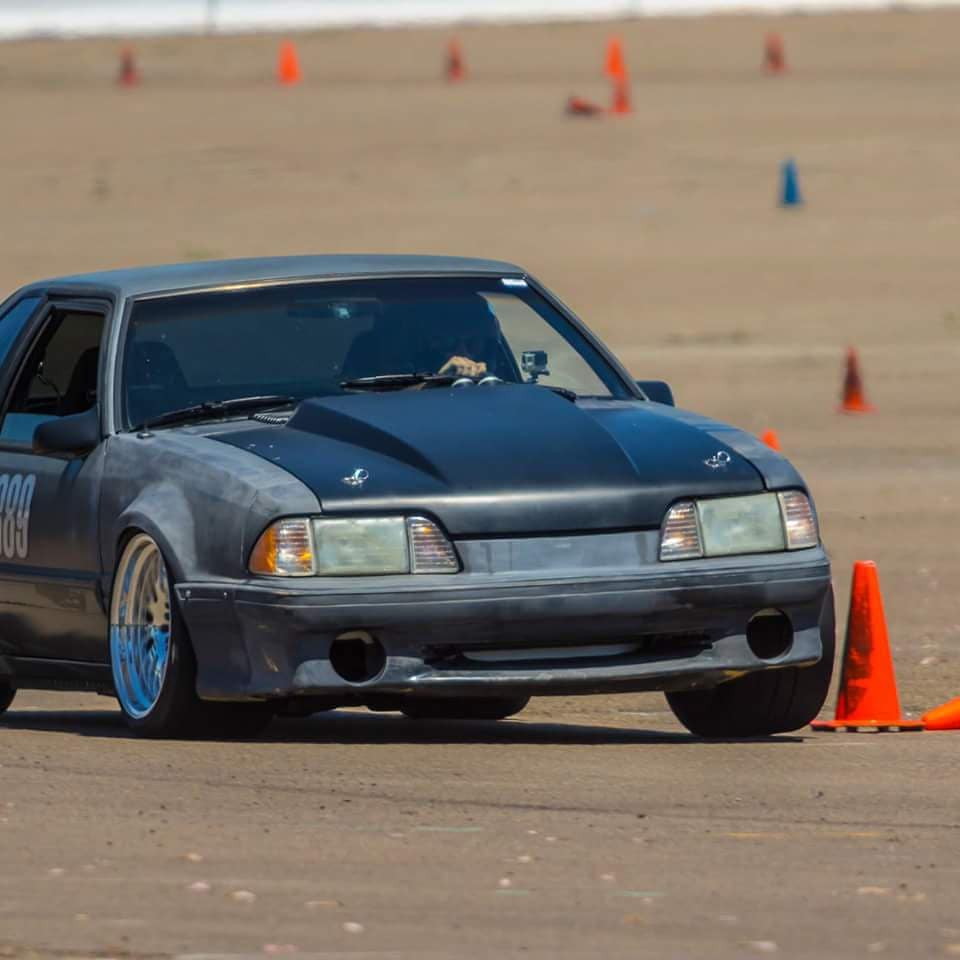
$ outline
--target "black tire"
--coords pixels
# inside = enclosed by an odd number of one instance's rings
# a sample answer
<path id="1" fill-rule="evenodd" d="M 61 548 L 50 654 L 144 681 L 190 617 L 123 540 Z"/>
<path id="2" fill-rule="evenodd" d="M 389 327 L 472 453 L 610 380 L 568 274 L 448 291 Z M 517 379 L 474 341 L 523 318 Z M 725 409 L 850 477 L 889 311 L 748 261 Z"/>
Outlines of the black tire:
<path id="1" fill-rule="evenodd" d="M 184 619 L 181 615 L 164 561 L 162 575 L 166 581 L 170 620 L 168 661 L 156 700 L 142 716 L 132 715 L 118 693 L 118 702 L 127 725 L 138 736 L 161 739 L 252 739 L 261 734 L 273 717 L 272 706 L 267 703 L 239 704 L 206 702 L 200 699 L 196 692 L 196 661 Z M 120 561 L 111 599 L 111 632 L 114 628 L 118 605 L 117 590 L 126 557 L 131 548 L 146 542 L 159 553 L 159 549 L 153 540 L 144 534 L 137 534 L 127 543 Z M 114 678 L 117 688 L 117 657 L 111 642 Z"/>
<path id="2" fill-rule="evenodd" d="M 512 697 L 405 697 L 400 710 L 407 718 L 415 720 L 462 719 L 502 720 L 519 713 L 528 705 L 530 698 L 523 696 Z"/>
<path id="3" fill-rule="evenodd" d="M 765 736 L 797 730 L 809 724 L 819 713 L 827 696 L 833 672 L 835 649 L 835 624 L 833 587 L 825 598 L 820 620 L 820 629 L 823 652 L 821 660 L 813 666 L 800 668 L 786 668 L 753 673 L 708 690 L 666 693 L 668 703 L 677 718 L 691 733 L 706 738 L 739 738 Z"/>
<path id="4" fill-rule="evenodd" d="M 269 703 L 234 704 L 203 701 L 196 695 L 196 661 L 183 618 L 175 608 L 171 659 L 164 687 L 156 706 L 146 717 L 137 719 L 124 712 L 124 719 L 131 730 L 141 737 L 155 739 L 187 739 L 240 740 L 255 739 L 262 734 L 275 715 Z"/>
<path id="5" fill-rule="evenodd" d="M 0 682 L 0 715 L 2 715 L 11 705 L 16 695 L 16 689 L 4 682 Z"/>

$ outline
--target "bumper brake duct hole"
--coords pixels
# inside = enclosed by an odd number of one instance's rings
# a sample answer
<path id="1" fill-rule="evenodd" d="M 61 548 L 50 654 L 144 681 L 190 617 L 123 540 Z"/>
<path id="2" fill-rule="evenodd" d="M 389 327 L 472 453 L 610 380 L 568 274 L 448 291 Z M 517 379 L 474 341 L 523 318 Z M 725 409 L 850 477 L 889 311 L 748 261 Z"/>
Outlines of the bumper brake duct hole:
<path id="1" fill-rule="evenodd" d="M 760 611 L 752 617 L 747 626 L 746 633 L 747 642 L 751 650 L 760 660 L 775 660 L 788 652 L 793 642 L 793 629 L 790 619 L 779 610 L 769 609 Z"/>
<path id="2" fill-rule="evenodd" d="M 328 658 L 335 672 L 345 680 L 352 683 L 361 683 L 374 679 L 382 672 L 386 664 L 386 653 L 381 643 L 365 631 L 352 631 L 339 635 L 331 645 Z"/>

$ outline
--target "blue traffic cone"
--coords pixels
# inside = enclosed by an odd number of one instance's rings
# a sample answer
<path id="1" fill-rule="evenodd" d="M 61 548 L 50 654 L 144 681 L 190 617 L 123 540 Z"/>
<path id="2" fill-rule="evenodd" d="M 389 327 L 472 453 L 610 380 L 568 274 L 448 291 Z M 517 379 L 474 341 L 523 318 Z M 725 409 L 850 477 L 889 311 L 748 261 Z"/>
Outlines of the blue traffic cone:
<path id="1" fill-rule="evenodd" d="M 781 186 L 780 207 L 794 207 L 803 205 L 803 198 L 800 190 L 798 169 L 795 161 L 791 158 L 783 163 L 781 169 Z"/>

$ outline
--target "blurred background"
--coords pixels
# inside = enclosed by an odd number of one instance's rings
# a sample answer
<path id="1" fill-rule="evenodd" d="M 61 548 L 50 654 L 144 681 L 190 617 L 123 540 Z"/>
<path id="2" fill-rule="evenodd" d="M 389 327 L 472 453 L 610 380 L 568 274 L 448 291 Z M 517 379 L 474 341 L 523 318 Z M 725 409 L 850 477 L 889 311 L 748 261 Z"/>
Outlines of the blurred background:
<path id="1" fill-rule="evenodd" d="M 853 559 L 878 561 L 904 704 L 915 712 L 960 693 L 960 615 L 957 604 L 960 473 L 960 302 L 955 258 L 960 236 L 958 10 L 934 8 L 787 15 L 763 0 L 741 15 L 670 15 L 707 12 L 708 0 L 461 0 L 336 0 L 332 2 L 37 0 L 30 4 L 0 2 L 0 212 L 0 281 L 5 292 L 42 276 L 142 263 L 308 252 L 407 252 L 476 255 L 517 261 L 556 291 L 617 351 L 637 377 L 669 379 L 680 403 L 759 433 L 776 429 L 784 453 L 804 471 L 817 497 L 843 608 Z M 838 410 L 847 347 L 857 349 L 872 414 L 843 415 Z M 792 158 L 801 203 L 784 205 L 783 163 Z M 619 81 L 608 70 L 611 39 L 620 43 L 625 69 Z M 541 700 L 535 710 L 560 711 L 563 704 Z"/>
<path id="2" fill-rule="evenodd" d="M 883 0 L 809 0 L 788 4 L 781 0 L 580 0 L 37 0 L 29 4 L 8 0 L 0 5 L 0 36 L 114 34 L 123 31 L 138 33 L 210 30 L 243 30 L 438 23 L 473 21 L 583 19 L 637 16 L 647 14 L 709 13 L 724 10 L 773 10 L 868 9 L 885 7 Z M 897 7 L 927 7 L 945 5 L 939 0 L 904 0 Z"/>

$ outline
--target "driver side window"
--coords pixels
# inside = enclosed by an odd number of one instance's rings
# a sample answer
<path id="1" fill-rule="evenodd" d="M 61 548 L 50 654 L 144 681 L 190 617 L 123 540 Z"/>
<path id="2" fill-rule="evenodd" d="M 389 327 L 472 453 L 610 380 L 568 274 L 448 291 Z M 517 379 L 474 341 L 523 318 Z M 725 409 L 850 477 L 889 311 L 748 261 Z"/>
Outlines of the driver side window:
<path id="1" fill-rule="evenodd" d="M 86 411 L 97 403 L 99 352 L 105 320 L 102 314 L 68 311 L 54 313 L 31 348 L 10 393 L 11 399 L 0 429 L 0 441 L 30 445 L 36 427 L 45 421 Z"/>

